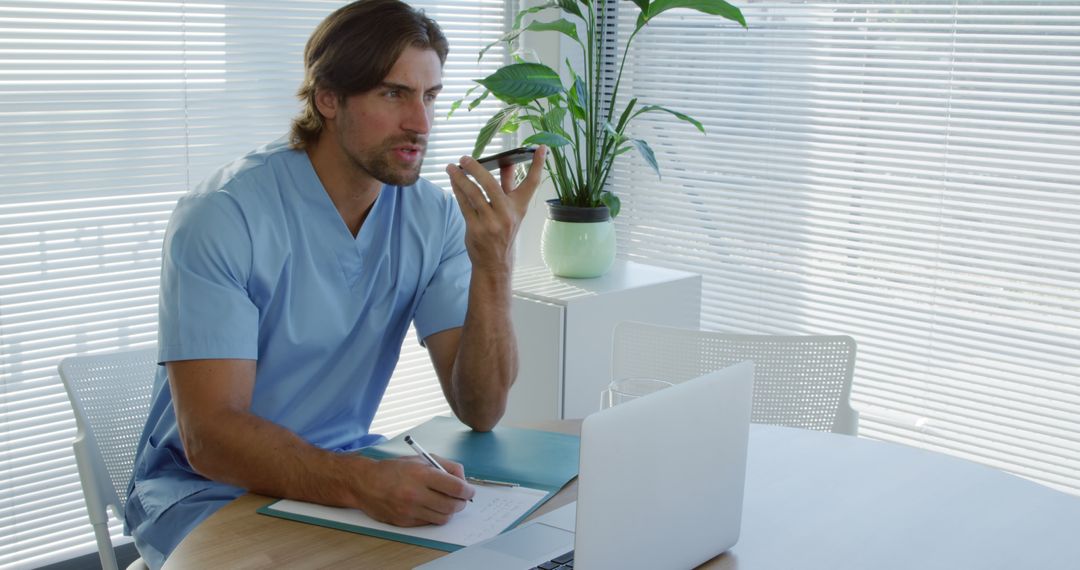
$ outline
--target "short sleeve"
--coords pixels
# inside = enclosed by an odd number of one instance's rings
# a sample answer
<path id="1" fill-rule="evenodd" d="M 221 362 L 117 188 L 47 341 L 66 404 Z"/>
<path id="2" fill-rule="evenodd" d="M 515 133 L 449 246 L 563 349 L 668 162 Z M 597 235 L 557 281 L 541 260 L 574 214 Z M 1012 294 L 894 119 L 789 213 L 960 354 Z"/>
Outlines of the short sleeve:
<path id="1" fill-rule="evenodd" d="M 463 326 L 468 305 L 468 293 L 471 277 L 471 263 L 465 247 L 465 223 L 460 211 L 451 197 L 447 195 L 447 220 L 440 261 L 432 277 L 423 291 L 414 314 L 414 322 L 418 337 L 422 341 L 433 333 Z"/>
<path id="2" fill-rule="evenodd" d="M 161 287 L 159 302 L 159 361 L 165 361 L 213 358 L 258 359 L 258 326 L 259 312 L 248 294 L 247 285 L 252 265 L 252 242 L 240 207 L 224 191 L 188 195 L 181 199 L 173 213 L 164 241 Z"/>

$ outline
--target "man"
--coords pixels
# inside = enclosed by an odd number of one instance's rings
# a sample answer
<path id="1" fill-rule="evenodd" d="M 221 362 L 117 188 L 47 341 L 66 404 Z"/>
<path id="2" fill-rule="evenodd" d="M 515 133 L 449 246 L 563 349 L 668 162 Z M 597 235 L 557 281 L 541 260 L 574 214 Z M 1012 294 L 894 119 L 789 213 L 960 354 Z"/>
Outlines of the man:
<path id="1" fill-rule="evenodd" d="M 502 169 L 500 182 L 469 158 L 447 168 L 457 200 L 419 177 L 448 46 L 436 23 L 397 0 L 360 0 L 333 13 L 315 30 L 305 49 L 306 78 L 298 94 L 305 106 L 288 139 L 265 146 L 225 167 L 179 201 L 165 238 L 159 318 L 159 370 L 151 412 L 140 445 L 126 508 L 126 523 L 143 558 L 156 569 L 193 526 L 245 491 L 363 510 L 375 519 L 398 525 L 444 524 L 474 495 L 459 465 L 443 460 L 449 475 L 413 459 L 376 462 L 349 452 L 378 440 L 367 431 L 394 367 L 410 321 L 427 348 L 453 413 L 476 430 L 490 430 L 501 417 L 518 362 L 509 311 L 513 240 L 539 180 L 546 150 L 539 150 L 525 180 L 513 189 L 511 168 Z"/>

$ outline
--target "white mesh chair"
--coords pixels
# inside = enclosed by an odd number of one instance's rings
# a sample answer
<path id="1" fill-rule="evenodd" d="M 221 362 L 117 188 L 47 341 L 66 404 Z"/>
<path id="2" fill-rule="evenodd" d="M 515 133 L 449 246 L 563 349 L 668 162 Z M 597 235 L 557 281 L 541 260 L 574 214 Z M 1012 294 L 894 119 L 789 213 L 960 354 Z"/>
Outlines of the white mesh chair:
<path id="1" fill-rule="evenodd" d="M 613 379 L 636 377 L 658 378 L 675 383 L 691 379 L 748 359 L 755 363 L 755 382 L 751 418 L 753 422 L 856 435 L 858 426 L 858 417 L 849 400 L 857 346 L 850 336 L 798 336 L 743 335 L 684 329 L 628 321 L 617 324 L 614 332 Z"/>
<path id="2" fill-rule="evenodd" d="M 157 351 L 150 349 L 65 358 L 59 365 L 59 372 L 72 405 L 77 425 L 77 433 L 73 446 L 86 504 L 94 530 L 103 570 L 117 570 L 117 563 L 109 533 L 107 507 L 111 507 L 115 516 L 122 521 L 129 480 L 132 473 L 138 441 L 150 407 L 152 386 L 157 366 Z M 141 559 L 134 562 L 128 569 L 145 567 Z"/>

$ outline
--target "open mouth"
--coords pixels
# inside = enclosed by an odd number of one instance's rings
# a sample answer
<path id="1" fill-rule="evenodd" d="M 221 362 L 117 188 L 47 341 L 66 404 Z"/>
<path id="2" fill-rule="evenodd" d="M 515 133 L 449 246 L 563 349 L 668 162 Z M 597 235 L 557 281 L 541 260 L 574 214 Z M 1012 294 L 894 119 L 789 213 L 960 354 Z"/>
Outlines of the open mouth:
<path id="1" fill-rule="evenodd" d="M 424 154 L 424 147 L 416 145 L 401 145 L 403 146 L 394 147 L 393 151 L 399 158 L 407 162 L 412 162 L 418 160 Z"/>

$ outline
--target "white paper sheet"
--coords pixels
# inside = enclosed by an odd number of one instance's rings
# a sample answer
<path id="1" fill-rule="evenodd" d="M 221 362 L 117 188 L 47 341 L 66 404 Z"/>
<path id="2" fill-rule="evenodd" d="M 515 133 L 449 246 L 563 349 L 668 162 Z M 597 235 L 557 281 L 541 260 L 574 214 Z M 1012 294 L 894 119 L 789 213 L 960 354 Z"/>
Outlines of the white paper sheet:
<path id="1" fill-rule="evenodd" d="M 281 500 L 269 506 L 269 510 L 322 519 L 336 523 L 356 526 L 424 539 L 463 546 L 467 546 L 497 535 L 506 529 L 547 496 L 548 492 L 524 487 L 512 487 L 475 485 L 474 501 L 453 516 L 449 523 L 441 526 L 431 525 L 416 527 L 399 527 L 375 521 L 360 510 L 344 508 L 338 508 L 291 500 Z"/>

